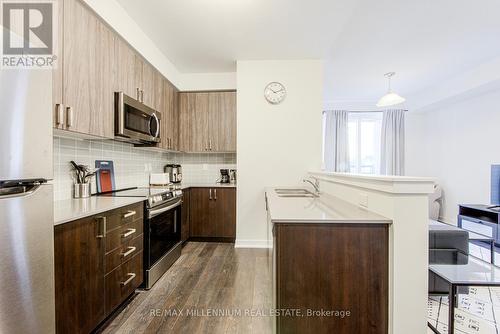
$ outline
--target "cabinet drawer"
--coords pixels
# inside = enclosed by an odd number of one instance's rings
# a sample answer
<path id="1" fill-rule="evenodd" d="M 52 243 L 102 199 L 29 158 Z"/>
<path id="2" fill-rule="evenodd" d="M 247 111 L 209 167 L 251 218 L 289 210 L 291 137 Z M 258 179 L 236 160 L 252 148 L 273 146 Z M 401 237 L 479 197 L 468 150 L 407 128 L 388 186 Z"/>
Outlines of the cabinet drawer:
<path id="1" fill-rule="evenodd" d="M 124 263 L 105 276 L 105 304 L 106 314 L 110 313 L 131 294 L 135 291 L 135 289 L 141 285 L 143 281 L 143 253 L 141 251 L 129 260 L 130 261 Z"/>
<path id="2" fill-rule="evenodd" d="M 106 231 L 109 232 L 119 227 L 124 224 L 127 224 L 133 221 L 138 220 L 143 220 L 143 203 L 138 203 L 122 208 L 111 211 L 107 218 Z"/>
<path id="3" fill-rule="evenodd" d="M 135 238 L 139 235 L 143 233 L 143 219 L 139 220 L 136 220 L 123 225 L 116 229 L 106 234 L 106 252 L 112 251 L 119 247 L 123 244 Z"/>
<path id="4" fill-rule="evenodd" d="M 144 237 L 142 233 L 133 239 L 129 241 L 122 243 L 122 245 L 106 255 L 105 263 L 106 273 L 109 273 L 117 267 L 126 262 L 136 255 L 138 253 L 143 250 L 143 243 Z"/>

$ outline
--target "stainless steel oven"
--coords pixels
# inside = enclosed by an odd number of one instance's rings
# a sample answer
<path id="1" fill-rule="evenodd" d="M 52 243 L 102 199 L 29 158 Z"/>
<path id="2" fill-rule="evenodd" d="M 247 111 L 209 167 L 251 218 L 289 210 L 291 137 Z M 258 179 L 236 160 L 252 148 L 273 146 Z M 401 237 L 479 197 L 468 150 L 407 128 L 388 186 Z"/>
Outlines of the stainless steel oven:
<path id="1" fill-rule="evenodd" d="M 144 284 L 146 289 L 150 289 L 153 285 L 177 259 L 180 255 L 182 246 L 181 237 L 181 211 L 182 197 L 175 197 L 157 206 L 146 209 L 144 250 L 144 256 L 145 278 Z"/>
<path id="2" fill-rule="evenodd" d="M 121 92 L 115 92 L 115 139 L 118 140 L 143 145 L 152 145 L 160 142 L 160 134 L 161 130 L 160 123 L 162 114 L 149 107 L 137 100 Z"/>

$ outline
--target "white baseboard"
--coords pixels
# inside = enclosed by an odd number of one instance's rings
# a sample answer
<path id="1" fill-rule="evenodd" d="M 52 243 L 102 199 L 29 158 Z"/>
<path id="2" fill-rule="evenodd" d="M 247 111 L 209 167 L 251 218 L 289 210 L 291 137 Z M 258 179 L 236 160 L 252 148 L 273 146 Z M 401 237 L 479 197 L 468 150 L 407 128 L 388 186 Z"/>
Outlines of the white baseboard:
<path id="1" fill-rule="evenodd" d="M 246 240 L 236 239 L 235 244 L 235 248 L 269 248 L 268 241 L 266 240 Z"/>

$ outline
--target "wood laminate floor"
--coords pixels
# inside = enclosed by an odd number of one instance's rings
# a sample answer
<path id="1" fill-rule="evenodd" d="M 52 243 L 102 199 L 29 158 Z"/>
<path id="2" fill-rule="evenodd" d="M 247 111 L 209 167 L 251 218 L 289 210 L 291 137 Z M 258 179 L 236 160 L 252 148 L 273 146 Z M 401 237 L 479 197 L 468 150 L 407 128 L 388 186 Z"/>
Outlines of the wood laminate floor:
<path id="1" fill-rule="evenodd" d="M 235 249 L 234 244 L 218 243 L 188 242 L 184 247 L 180 258 L 154 286 L 151 290 L 138 293 L 124 309 L 99 331 L 105 333 L 255 333 L 264 334 L 272 332 L 272 322 L 270 317 L 260 315 L 271 308 L 271 279 L 266 249 Z"/>

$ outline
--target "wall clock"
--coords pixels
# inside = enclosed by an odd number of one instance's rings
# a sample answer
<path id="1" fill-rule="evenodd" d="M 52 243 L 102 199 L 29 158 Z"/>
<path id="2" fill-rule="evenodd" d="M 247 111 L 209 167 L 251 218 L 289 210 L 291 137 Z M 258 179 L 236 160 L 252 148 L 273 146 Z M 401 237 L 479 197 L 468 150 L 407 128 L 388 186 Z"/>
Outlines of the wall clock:
<path id="1" fill-rule="evenodd" d="M 264 95 L 267 101 L 271 104 L 276 104 L 282 103 L 286 96 L 286 90 L 282 83 L 276 82 L 271 82 L 266 86 L 264 91 Z"/>

